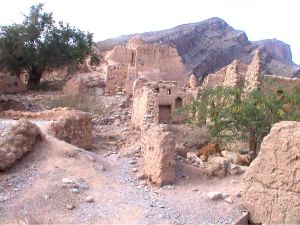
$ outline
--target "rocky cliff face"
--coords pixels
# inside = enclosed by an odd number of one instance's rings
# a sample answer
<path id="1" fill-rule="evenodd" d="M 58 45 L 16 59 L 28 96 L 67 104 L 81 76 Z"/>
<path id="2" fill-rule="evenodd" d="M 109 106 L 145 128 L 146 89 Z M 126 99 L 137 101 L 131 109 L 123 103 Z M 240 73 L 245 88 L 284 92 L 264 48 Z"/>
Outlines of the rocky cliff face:
<path id="1" fill-rule="evenodd" d="M 300 76 L 300 67 L 293 63 L 291 51 L 289 45 L 275 39 L 258 41 L 254 42 L 249 41 L 245 32 L 236 30 L 230 26 L 224 21 L 218 18 L 212 18 L 201 22 L 181 25 L 171 29 L 160 31 L 137 34 L 142 37 L 149 43 L 157 43 L 170 45 L 176 48 L 188 72 L 194 73 L 197 77 L 205 77 L 205 74 L 212 73 L 229 64 L 234 60 L 237 59 L 246 64 L 250 63 L 256 49 L 260 49 L 262 61 L 262 69 L 264 73 L 285 76 Z M 124 44 L 134 35 L 129 35 L 98 42 L 98 46 L 103 50 L 107 50 L 117 44 Z"/>

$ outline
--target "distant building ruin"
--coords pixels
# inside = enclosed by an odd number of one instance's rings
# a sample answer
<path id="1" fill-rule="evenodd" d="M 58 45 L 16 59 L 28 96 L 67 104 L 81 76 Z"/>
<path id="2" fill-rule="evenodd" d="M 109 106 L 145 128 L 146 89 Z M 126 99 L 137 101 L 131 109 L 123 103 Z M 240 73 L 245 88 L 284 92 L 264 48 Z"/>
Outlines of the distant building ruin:
<path id="1" fill-rule="evenodd" d="M 115 46 L 111 52 L 107 56 L 108 65 L 107 67 L 106 84 L 105 93 L 108 95 L 112 95 L 123 90 L 129 93 L 132 93 L 132 88 L 134 80 L 138 78 L 145 78 L 151 81 L 158 81 L 162 80 L 167 81 L 176 81 L 180 84 L 185 84 L 188 80 L 187 76 L 184 74 L 183 67 L 180 56 L 178 54 L 176 49 L 165 45 L 153 44 L 146 44 L 144 40 L 137 37 L 131 38 L 126 46 Z"/>
<path id="2" fill-rule="evenodd" d="M 249 92 L 258 88 L 260 84 L 259 77 L 261 68 L 259 56 L 259 52 L 257 51 L 253 58 L 252 62 L 248 65 L 242 64 L 239 60 L 234 60 L 232 63 L 216 72 L 215 74 L 209 74 L 205 79 L 202 87 L 207 88 L 215 87 L 219 86 L 230 87 L 242 88 L 244 92 Z"/>
<path id="3" fill-rule="evenodd" d="M 248 93 L 254 90 L 261 90 L 263 94 L 273 93 L 279 90 L 285 91 L 289 91 L 296 86 L 300 85 L 300 79 L 296 78 L 283 77 L 278 75 L 272 75 L 262 74 L 261 69 L 261 62 L 259 56 L 259 51 L 256 52 L 250 64 L 248 65 L 243 64 L 239 61 L 235 60 L 230 64 L 213 74 L 209 74 L 205 79 L 201 88 L 211 88 L 219 86 L 240 88 L 244 94 Z"/>

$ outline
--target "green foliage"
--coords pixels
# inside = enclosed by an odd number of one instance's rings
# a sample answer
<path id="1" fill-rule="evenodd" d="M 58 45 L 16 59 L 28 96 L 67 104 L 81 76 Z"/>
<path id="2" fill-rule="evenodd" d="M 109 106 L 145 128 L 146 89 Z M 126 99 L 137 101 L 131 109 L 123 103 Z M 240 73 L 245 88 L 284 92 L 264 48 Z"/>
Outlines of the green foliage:
<path id="1" fill-rule="evenodd" d="M 189 107 L 189 109 L 192 113 L 192 120 L 191 122 L 201 126 L 207 123 L 211 134 L 218 139 L 224 139 L 229 141 L 240 140 L 248 140 L 250 146 L 252 141 L 252 150 L 256 150 L 256 146 L 260 143 L 265 135 L 268 134 L 273 124 L 283 120 L 299 120 L 300 116 L 298 108 L 300 104 L 300 87 L 296 87 L 288 93 L 280 91 L 271 94 L 265 95 L 258 91 L 254 91 L 248 94 L 243 94 L 239 89 L 220 87 L 201 90 L 198 96 Z"/>
<path id="2" fill-rule="evenodd" d="M 43 73 L 46 69 L 57 68 L 68 65 L 72 63 L 81 63 L 88 55 L 92 54 L 96 61 L 97 56 L 92 52 L 93 39 L 93 35 L 72 27 L 68 24 L 61 22 L 57 25 L 54 20 L 52 14 L 43 12 L 43 4 L 39 4 L 30 8 L 30 12 L 28 16 L 26 16 L 22 24 L 13 24 L 9 26 L 2 26 L 0 32 L 0 70 L 8 72 L 18 76 L 24 69 L 29 75 L 28 85 L 35 85 L 39 84 L 40 79 Z"/>

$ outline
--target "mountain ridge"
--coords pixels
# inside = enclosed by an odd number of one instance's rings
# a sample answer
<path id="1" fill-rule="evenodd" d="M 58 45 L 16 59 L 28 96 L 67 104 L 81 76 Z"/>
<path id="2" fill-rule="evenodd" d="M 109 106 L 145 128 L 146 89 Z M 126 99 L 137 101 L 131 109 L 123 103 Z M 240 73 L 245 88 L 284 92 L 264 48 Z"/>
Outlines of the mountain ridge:
<path id="1" fill-rule="evenodd" d="M 246 64 L 250 63 L 256 49 L 260 49 L 260 55 L 262 63 L 262 73 L 290 77 L 300 77 L 300 66 L 296 64 L 292 61 L 292 53 L 289 45 L 277 39 L 268 39 L 257 41 L 250 41 L 244 31 L 237 30 L 232 27 L 223 20 L 217 17 L 213 17 L 203 21 L 178 25 L 172 28 L 159 31 L 155 31 L 125 35 L 114 38 L 104 40 L 97 43 L 98 47 L 103 51 L 108 50 L 119 44 L 126 44 L 129 39 L 134 36 L 139 36 L 145 39 L 147 43 L 156 43 L 169 45 L 176 48 L 188 73 L 193 73 L 200 78 L 204 78 L 207 74 L 212 73 L 229 64 L 236 59 Z"/>

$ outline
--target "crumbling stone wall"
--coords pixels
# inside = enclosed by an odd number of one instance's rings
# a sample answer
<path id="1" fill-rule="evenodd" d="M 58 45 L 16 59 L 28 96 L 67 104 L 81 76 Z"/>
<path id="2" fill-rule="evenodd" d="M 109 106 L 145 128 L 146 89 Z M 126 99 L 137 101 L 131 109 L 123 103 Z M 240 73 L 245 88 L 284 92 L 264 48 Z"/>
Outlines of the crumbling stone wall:
<path id="1" fill-rule="evenodd" d="M 79 77 L 76 77 L 72 78 L 68 81 L 66 83 L 62 90 L 63 93 L 66 94 L 71 95 L 75 95 L 86 92 L 86 86 L 85 86 L 83 78 Z"/>
<path id="2" fill-rule="evenodd" d="M 133 89 L 133 85 L 134 81 L 138 78 L 138 76 L 136 72 L 136 68 L 134 67 L 128 67 L 127 76 L 125 81 L 124 90 L 128 93 L 132 93 Z"/>
<path id="3" fill-rule="evenodd" d="M 246 93 L 259 88 L 260 84 L 260 70 L 261 68 L 259 56 L 259 52 L 257 51 L 251 63 L 248 65 L 242 64 L 239 60 L 234 60 L 232 63 L 216 72 L 215 74 L 209 74 L 205 79 L 202 86 L 204 88 L 208 88 L 220 86 L 229 87 L 234 87 L 242 89 Z"/>
<path id="4" fill-rule="evenodd" d="M 136 51 L 125 46 L 115 46 L 111 52 L 108 57 L 110 61 L 116 62 L 122 64 L 127 64 L 133 66 L 135 66 L 136 58 Z"/>
<path id="5" fill-rule="evenodd" d="M 125 83 L 127 79 L 128 71 L 128 65 L 126 64 L 116 64 L 114 65 L 109 65 L 107 68 L 106 84 L 105 89 L 105 94 L 107 95 L 111 95 L 115 94 L 120 91 L 122 91 L 125 87 Z"/>
<path id="6" fill-rule="evenodd" d="M 92 146 L 92 120 L 91 116 L 87 113 L 79 112 L 79 111 L 63 117 L 59 119 L 51 124 L 50 125 L 48 129 L 48 133 L 59 139 L 76 146 L 81 147 L 79 148 L 90 149 Z"/>
<path id="7" fill-rule="evenodd" d="M 195 75 L 193 74 L 191 74 L 189 78 L 189 86 L 192 90 L 196 89 L 198 85 L 197 84 L 197 79 Z"/>
<path id="8" fill-rule="evenodd" d="M 0 118 L 12 118 L 19 119 L 24 118 L 28 119 L 37 120 L 53 121 L 49 127 L 45 128 L 46 132 L 61 140 L 65 141 L 76 146 L 86 149 L 92 148 L 92 119 L 90 114 L 68 108 L 58 108 L 39 112 L 26 112 L 9 110 L 9 111 L 0 112 Z"/>
<path id="9" fill-rule="evenodd" d="M 137 55 L 136 64 L 137 72 L 140 72 L 156 70 L 166 74 L 160 80 L 172 81 L 176 81 L 180 83 L 187 83 L 188 77 L 183 75 L 183 64 L 181 63 L 181 59 L 178 54 L 176 49 L 168 46 L 156 44 L 145 44 L 136 48 Z"/>
<path id="10" fill-rule="evenodd" d="M 135 49 L 139 46 L 147 44 L 146 43 L 144 39 L 137 36 L 135 36 L 133 37 L 129 40 L 127 44 L 127 48 L 134 49 Z"/>
<path id="11" fill-rule="evenodd" d="M 132 117 L 131 119 L 133 124 L 136 129 L 141 129 L 143 125 L 145 115 L 151 116 L 152 120 L 158 123 L 159 119 L 159 115 L 158 94 L 156 93 L 151 89 L 150 89 L 146 86 L 144 86 L 134 91 L 133 98 L 133 108 Z"/>
<path id="12" fill-rule="evenodd" d="M 104 79 L 102 79 L 99 73 L 85 73 L 73 77 L 69 80 L 66 83 L 62 89 L 62 93 L 69 95 L 74 95 L 85 94 L 89 92 L 91 92 L 95 93 L 97 89 L 102 89 L 105 87 L 105 83 Z"/>
<path id="13" fill-rule="evenodd" d="M 226 67 L 226 76 L 224 77 L 223 86 L 228 87 L 241 87 L 242 83 L 242 77 L 239 72 L 239 66 L 240 62 L 238 60 L 234 60 L 230 65 Z"/>
<path id="14" fill-rule="evenodd" d="M 270 134 L 265 137 L 262 143 L 260 152 L 255 160 L 251 164 L 245 175 L 245 187 L 243 195 L 243 203 L 250 215 L 252 222 L 266 224 L 300 224 L 300 169 L 300 122 L 284 121 L 276 124 L 272 127 Z"/>
<path id="15" fill-rule="evenodd" d="M 174 158 L 175 148 L 175 140 L 173 134 L 169 132 L 166 125 L 157 124 L 153 123 L 146 123 L 143 127 L 141 136 L 142 146 L 142 154 L 145 161 L 144 165 L 145 173 L 148 178 L 150 182 L 160 186 L 174 183 L 176 178 L 175 173 L 175 162 Z"/>
<path id="16" fill-rule="evenodd" d="M 18 121 L 16 125 L 11 128 L 11 129 L 4 137 L 0 138 L 0 170 L 4 170 L 10 167 L 18 160 L 24 156 L 24 155 L 32 150 L 36 144 L 44 139 L 44 136 L 41 131 L 39 127 L 25 119 L 23 119 Z"/>
<path id="17" fill-rule="evenodd" d="M 226 74 L 225 69 L 222 69 L 215 74 L 209 74 L 204 80 L 202 86 L 204 88 L 212 88 L 220 86 L 223 86 L 223 84 Z"/>
<path id="18" fill-rule="evenodd" d="M 247 72 L 245 78 L 244 91 L 245 93 L 250 92 L 257 89 L 260 85 L 260 77 L 261 65 L 259 57 L 259 51 L 256 51 L 256 52 L 251 63 L 250 64 L 247 68 Z"/>
<path id="19" fill-rule="evenodd" d="M 9 75 L 10 74 L 0 74 L 0 94 L 11 94 L 18 93 L 22 92 L 26 90 L 26 86 L 25 85 L 18 77 Z"/>

